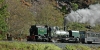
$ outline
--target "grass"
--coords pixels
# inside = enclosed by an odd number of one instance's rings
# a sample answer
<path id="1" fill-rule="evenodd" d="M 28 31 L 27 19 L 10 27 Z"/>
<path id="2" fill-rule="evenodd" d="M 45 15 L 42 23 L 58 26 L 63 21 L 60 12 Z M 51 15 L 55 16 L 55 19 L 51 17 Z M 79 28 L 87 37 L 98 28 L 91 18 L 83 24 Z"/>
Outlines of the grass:
<path id="1" fill-rule="evenodd" d="M 67 46 L 62 50 L 100 50 L 100 47 L 94 47 L 96 46 L 92 47 L 89 47 L 81 44 L 73 45 L 67 44 L 69 45 L 65 45 Z"/>
<path id="2" fill-rule="evenodd" d="M 63 47 L 62 49 L 57 46 L 56 46 L 53 44 L 48 44 L 50 43 L 46 44 L 44 44 L 38 43 L 40 44 L 36 43 L 32 43 L 20 42 L 16 42 L 8 41 L 10 42 L 6 41 L 0 41 L 0 50 L 100 50 L 100 47 L 89 47 L 81 44 L 73 45 L 67 44 L 64 49 Z"/>
<path id="3" fill-rule="evenodd" d="M 22 42 L 0 42 L 0 50 L 60 50 L 62 49 L 58 47 L 53 44 L 33 44 Z"/>

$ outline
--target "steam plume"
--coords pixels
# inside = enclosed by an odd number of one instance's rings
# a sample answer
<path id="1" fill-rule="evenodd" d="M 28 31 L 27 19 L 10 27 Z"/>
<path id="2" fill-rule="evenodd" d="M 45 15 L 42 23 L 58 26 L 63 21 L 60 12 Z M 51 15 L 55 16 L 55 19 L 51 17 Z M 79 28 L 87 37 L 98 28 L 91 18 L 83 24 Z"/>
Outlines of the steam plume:
<path id="1" fill-rule="evenodd" d="M 84 23 L 88 23 L 92 26 L 95 26 L 95 24 L 99 24 L 100 22 L 100 4 L 96 4 L 94 5 L 90 5 L 88 10 L 88 8 L 86 9 L 80 9 L 76 11 L 70 11 L 72 12 L 65 17 L 68 22 L 75 22 Z"/>

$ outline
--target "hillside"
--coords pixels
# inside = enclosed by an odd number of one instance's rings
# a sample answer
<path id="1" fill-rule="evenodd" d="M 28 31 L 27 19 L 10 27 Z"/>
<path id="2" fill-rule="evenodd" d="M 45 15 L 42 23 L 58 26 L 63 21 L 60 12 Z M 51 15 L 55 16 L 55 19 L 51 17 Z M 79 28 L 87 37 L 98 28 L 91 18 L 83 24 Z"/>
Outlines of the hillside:
<path id="1" fill-rule="evenodd" d="M 22 2 L 21 4 L 20 0 L 15 0 L 9 1 L 11 0 L 6 0 L 6 1 L 8 5 L 8 9 L 7 9 L 10 14 L 10 18 L 9 16 L 7 23 L 9 27 L 8 32 L 10 34 L 12 34 L 12 36 L 19 36 L 21 34 L 27 34 L 28 32 L 29 27 L 36 22 L 33 20 L 35 19 L 33 15 L 29 10 L 27 6 L 25 6 Z"/>
<path id="2" fill-rule="evenodd" d="M 29 30 L 30 26 L 35 24 L 39 25 L 43 25 L 56 26 L 62 26 L 63 18 L 63 17 L 62 13 L 53 6 L 50 2 L 45 0 L 33 1 L 29 2 L 31 1 L 27 0 L 29 1 L 25 0 L 26 1 L 22 0 L 11 0 L 13 1 L 6 0 L 6 2 L 8 5 L 8 10 L 10 14 L 10 17 L 9 17 L 7 22 L 9 27 L 8 32 L 10 34 L 12 34 L 12 36 L 17 37 L 17 36 L 22 37 L 22 34 L 24 37 L 24 35 L 28 35 L 29 34 Z M 21 36 L 19 36 L 20 34 Z M 53 22 L 55 23 L 52 23 Z"/>
<path id="3" fill-rule="evenodd" d="M 6 29 L 7 28 L 3 29 L 7 31 L 7 33 L 12 34 L 12 36 L 16 37 L 20 37 L 25 36 L 29 34 L 29 30 L 30 26 L 35 24 L 38 25 L 45 25 L 54 26 L 58 26 L 62 28 L 66 22 L 66 19 L 64 23 L 64 19 L 65 15 L 67 15 L 71 13 L 71 10 L 75 11 L 79 9 L 82 9 L 89 8 L 89 5 L 99 3 L 100 1 L 98 0 L 78 0 L 80 1 L 76 0 L 69 0 L 71 1 L 67 0 L 15 0 L 9 1 L 11 0 L 4 0 L 6 1 L 2 4 L 7 4 L 7 8 L 8 16 L 10 16 L 6 18 L 6 21 L 8 28 Z M 70 22 L 64 26 L 66 26 L 66 29 L 77 30 L 86 30 L 88 29 L 93 31 L 100 32 L 99 28 L 100 28 L 99 24 L 98 26 L 97 24 L 96 26 L 91 28 L 91 29 L 87 27 L 90 26 L 88 23 L 80 23 L 74 22 Z M 6 28 L 6 23 L 5 26 Z M 0 5 L 2 5 L 1 3 Z M 1 29 L 0 31 L 2 31 Z"/>

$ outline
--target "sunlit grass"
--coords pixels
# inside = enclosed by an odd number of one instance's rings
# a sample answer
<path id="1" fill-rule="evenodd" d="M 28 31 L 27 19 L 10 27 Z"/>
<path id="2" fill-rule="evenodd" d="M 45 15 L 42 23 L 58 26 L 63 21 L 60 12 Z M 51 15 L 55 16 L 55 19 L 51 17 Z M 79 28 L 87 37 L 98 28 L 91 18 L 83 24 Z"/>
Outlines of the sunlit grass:
<path id="1" fill-rule="evenodd" d="M 92 47 L 91 47 L 81 44 L 77 44 L 73 45 L 67 44 L 63 50 L 100 50 L 100 47 L 94 47 L 96 46 Z"/>
<path id="2" fill-rule="evenodd" d="M 37 43 L 33 43 L 21 42 L 15 42 L 9 41 L 11 42 L 5 41 L 1 41 L 0 44 L 0 50 L 100 50 L 100 47 L 94 47 L 96 46 L 90 47 L 86 46 L 82 44 L 76 44 L 74 45 L 70 44 L 66 44 L 66 46 L 62 48 L 59 47 L 53 44 L 48 43 L 48 44 Z"/>
<path id="3" fill-rule="evenodd" d="M 0 42 L 0 50 L 60 50 L 62 49 L 58 47 L 53 44 L 31 44 L 23 42 Z"/>

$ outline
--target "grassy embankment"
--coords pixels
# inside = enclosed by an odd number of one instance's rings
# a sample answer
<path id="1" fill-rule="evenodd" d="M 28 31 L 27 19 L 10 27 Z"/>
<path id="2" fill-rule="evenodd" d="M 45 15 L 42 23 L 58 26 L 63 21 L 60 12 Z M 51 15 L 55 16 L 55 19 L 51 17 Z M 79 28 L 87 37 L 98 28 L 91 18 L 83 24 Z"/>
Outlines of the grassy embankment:
<path id="1" fill-rule="evenodd" d="M 60 50 L 62 49 L 52 44 L 33 44 L 22 42 L 0 42 L 0 50 Z"/>
<path id="2" fill-rule="evenodd" d="M 100 50 L 100 47 L 96 47 L 94 46 L 90 47 L 83 45 L 80 44 L 76 45 L 66 45 L 66 47 L 62 50 Z"/>
<path id="3" fill-rule="evenodd" d="M 79 44 L 77 45 L 73 45 L 67 44 L 65 48 L 62 49 L 58 47 L 53 44 L 33 44 L 22 42 L 0 42 L 0 50 L 100 50 L 100 47 L 96 48 L 97 47 L 91 47 L 90 49 L 90 47 Z"/>

